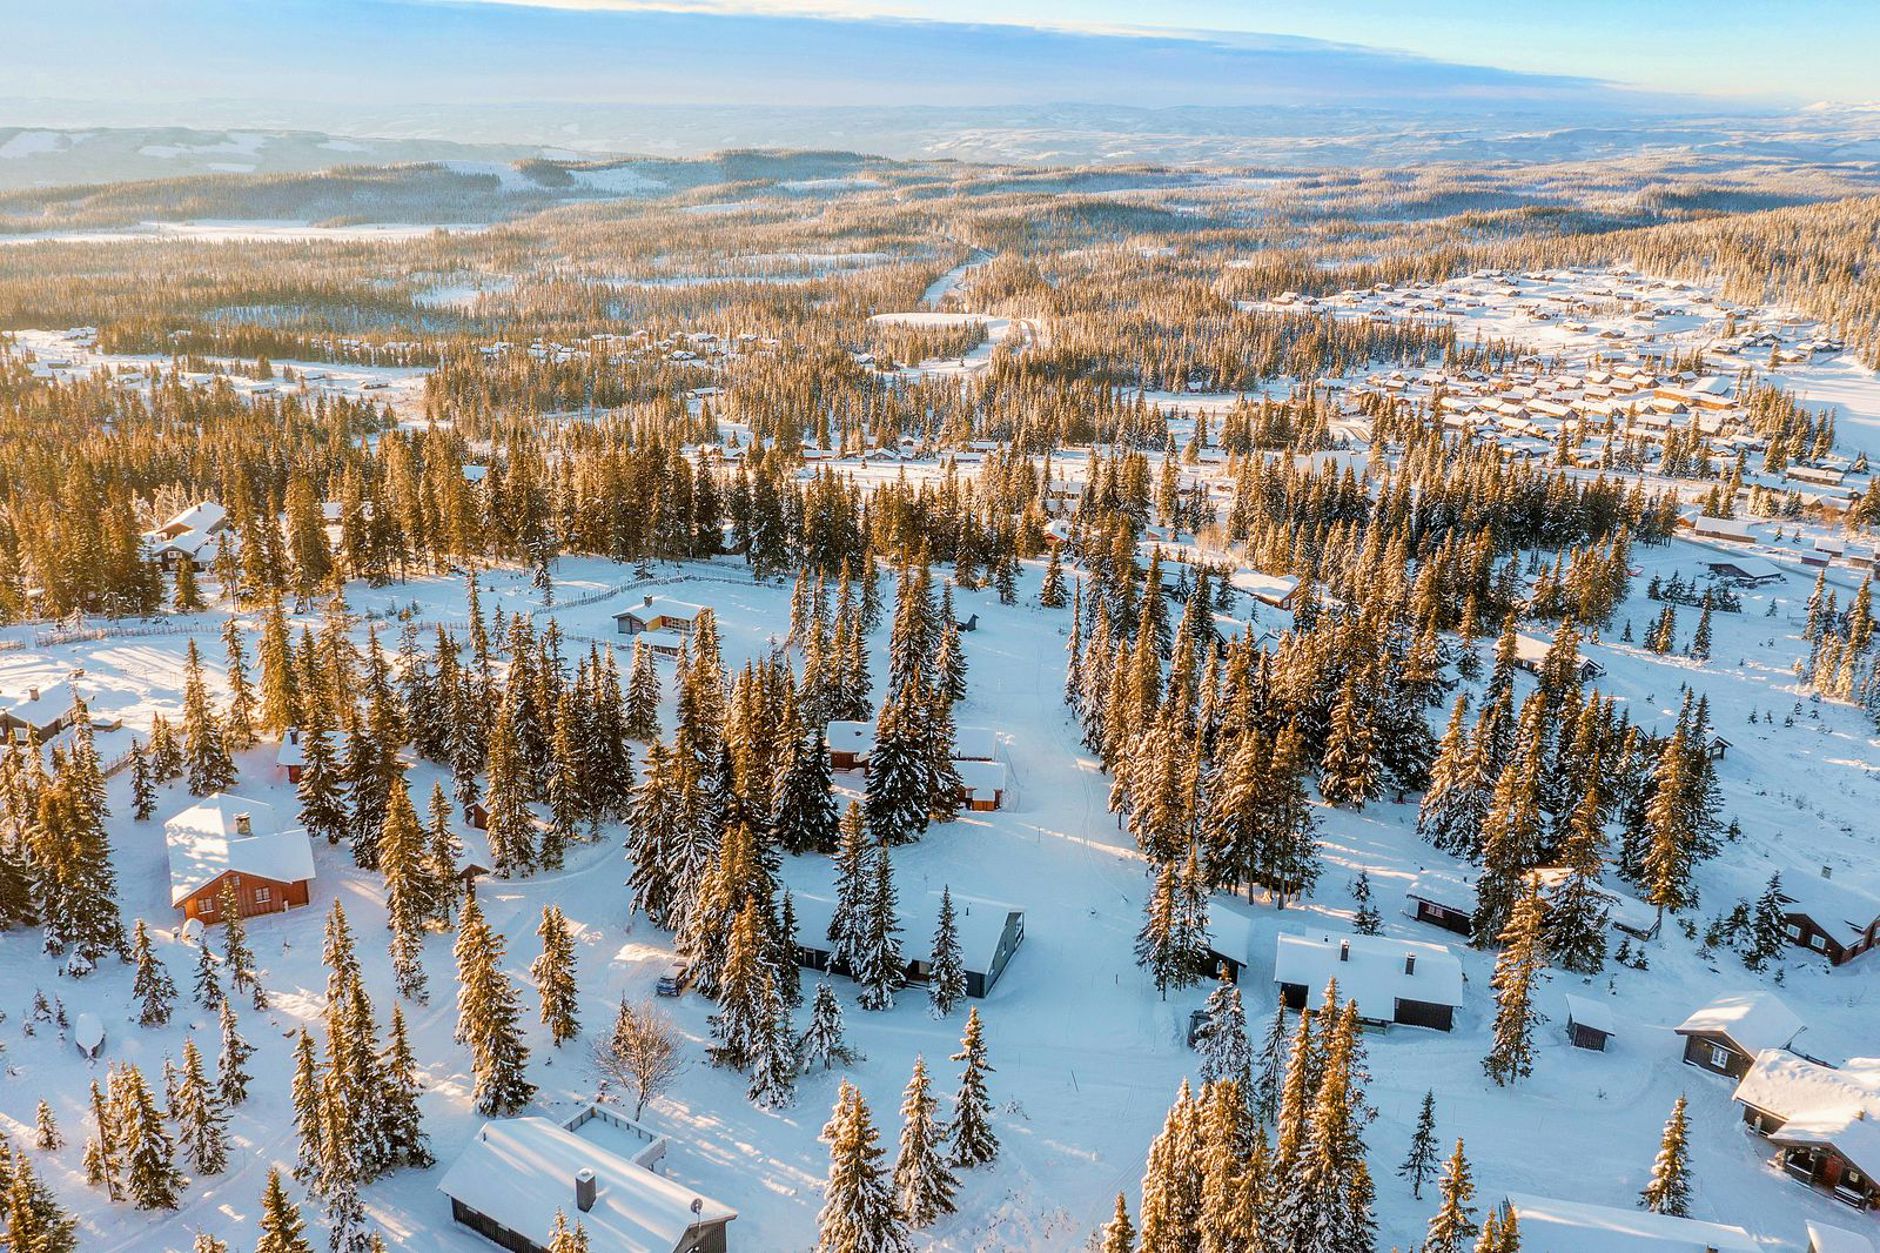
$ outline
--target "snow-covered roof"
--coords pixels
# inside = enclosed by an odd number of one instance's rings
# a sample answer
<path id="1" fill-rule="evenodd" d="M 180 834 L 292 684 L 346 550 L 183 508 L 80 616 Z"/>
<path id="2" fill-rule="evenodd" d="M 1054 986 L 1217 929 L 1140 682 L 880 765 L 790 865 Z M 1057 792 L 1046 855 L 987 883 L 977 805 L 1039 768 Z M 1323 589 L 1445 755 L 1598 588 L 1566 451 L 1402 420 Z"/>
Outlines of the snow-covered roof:
<path id="1" fill-rule="evenodd" d="M 1769 992 L 1759 990 L 1722 996 L 1691 1014 L 1675 1031 L 1679 1035 L 1722 1034 L 1749 1053 L 1786 1047 L 1803 1028 L 1803 1022 L 1786 1004 Z"/>
<path id="2" fill-rule="evenodd" d="M 1676 1217 L 1635 1208 L 1621 1208 L 1511 1193 L 1506 1198 L 1518 1221 L 1522 1253 L 1754 1253 L 1762 1247 L 1743 1228 Z"/>
<path id="3" fill-rule="evenodd" d="M 438 1189 L 506 1228 L 546 1247 L 557 1209 L 585 1228 L 592 1247 L 616 1253 L 673 1253 L 695 1223 L 720 1223 L 736 1218 L 736 1211 L 640 1164 L 591 1137 L 536 1115 L 487 1122 L 440 1181 Z M 581 1213 L 576 1207 L 575 1176 L 584 1169 L 595 1172 L 597 1188 L 593 1208 Z M 582 1125 L 584 1130 L 601 1122 L 596 1119 Z"/>
<path id="4" fill-rule="evenodd" d="M 2 698 L 5 704 L 0 704 L 0 714 L 31 726 L 44 726 L 64 717 L 74 710 L 77 695 L 69 682 L 61 680 L 32 689 L 15 697 Z"/>
<path id="5" fill-rule="evenodd" d="M 1614 1019 L 1610 1002 L 1604 999 L 1584 997 L 1573 993 L 1564 993 L 1569 1020 L 1576 1024 L 1609 1035 L 1615 1032 Z"/>
<path id="6" fill-rule="evenodd" d="M 955 730 L 953 756 L 957 759 L 991 761 L 996 755 L 998 736 L 994 729 L 982 727 L 960 727 Z"/>
<path id="7" fill-rule="evenodd" d="M 276 765 L 282 768 L 305 765 L 304 748 L 297 729 L 291 728 L 284 735 L 277 750 Z"/>
<path id="8" fill-rule="evenodd" d="M 1767 559 L 1747 555 L 1711 559 L 1706 563 L 1711 569 L 1728 568 L 1737 571 L 1742 577 L 1758 580 L 1780 579 L 1785 576 L 1783 569 Z"/>
<path id="9" fill-rule="evenodd" d="M 230 871 L 279 882 L 298 882 L 316 877 L 310 843 L 304 829 L 280 830 L 273 805 L 228 793 L 216 793 L 165 822 L 173 906 Z M 243 816 L 247 817 L 248 835 L 241 832 Z"/>
<path id="10" fill-rule="evenodd" d="M 1657 910 L 1604 882 L 1592 886 L 1607 903 L 1608 918 L 1613 924 L 1633 933 L 1648 933 L 1656 926 L 1658 919 Z M 1549 867 L 1531 871 L 1534 881 L 1543 893 L 1550 894 L 1559 889 L 1571 876 L 1571 871 L 1562 867 Z"/>
<path id="11" fill-rule="evenodd" d="M 1474 911 L 1478 903 L 1476 884 L 1461 872 L 1442 868 L 1423 869 L 1411 880 L 1405 892 L 1406 899 L 1423 901 L 1457 910 Z"/>
<path id="12" fill-rule="evenodd" d="M 873 722 L 844 720 L 833 720 L 827 724 L 826 738 L 829 749 L 833 752 L 864 753 L 872 749 L 875 739 L 875 728 Z"/>
<path id="13" fill-rule="evenodd" d="M 1782 1131 L 1812 1131 L 1838 1143 L 1837 1131 L 1863 1122 L 1880 1134 L 1880 1059 L 1852 1058 L 1839 1068 L 1823 1065 L 1774 1046 L 1760 1051 L 1732 1094 L 1734 1100 L 1787 1121 Z M 1868 1160 L 1869 1167 L 1880 1168 L 1880 1160 Z"/>
<path id="14" fill-rule="evenodd" d="M 1821 1223 L 1811 1219 L 1806 1221 L 1805 1225 L 1809 1240 L 1809 1253 L 1874 1253 L 1874 1246 L 1868 1236 L 1845 1229 Z"/>
<path id="15" fill-rule="evenodd" d="M 980 760 L 957 760 L 953 764 L 967 791 L 973 798 L 991 800 L 994 794 L 1007 786 L 1007 768 L 1003 762 Z"/>
<path id="16" fill-rule="evenodd" d="M 988 973 L 1002 940 L 1011 914 L 1024 912 L 1018 905 L 952 892 L 956 930 L 965 967 L 974 973 Z M 925 961 L 930 957 L 941 904 L 941 891 L 931 891 L 899 902 L 900 945 L 905 959 Z M 812 894 L 794 894 L 792 898 L 796 920 L 798 943 L 811 948 L 826 948 L 829 925 L 836 905 L 830 898 Z"/>
<path id="17" fill-rule="evenodd" d="M 1832 930 L 1838 925 L 1852 933 L 1842 938 L 1844 942 L 1857 941 L 1880 916 L 1880 898 L 1858 886 L 1810 874 L 1784 876 L 1780 894 L 1794 911 L 1806 915 L 1825 929 Z"/>
<path id="18" fill-rule="evenodd" d="M 1378 936 L 1282 932 L 1276 937 L 1275 982 L 1306 987 L 1307 1009 L 1319 1008 L 1327 982 L 1336 977 L 1342 998 L 1358 1001 L 1361 1015 L 1374 1019 L 1392 1017 L 1398 999 L 1453 1006 L 1461 1006 L 1463 975 L 1460 962 L 1447 946 Z"/>
<path id="19" fill-rule="evenodd" d="M 631 606 L 615 615 L 615 619 L 628 618 L 643 622 L 651 622 L 662 618 L 692 622 L 707 607 L 665 596 L 649 596 L 639 605 Z"/>
<path id="20" fill-rule="evenodd" d="M 225 508 L 214 501 L 202 501 L 174 515 L 154 530 L 176 536 L 191 531 L 208 531 L 225 524 L 227 516 Z"/>

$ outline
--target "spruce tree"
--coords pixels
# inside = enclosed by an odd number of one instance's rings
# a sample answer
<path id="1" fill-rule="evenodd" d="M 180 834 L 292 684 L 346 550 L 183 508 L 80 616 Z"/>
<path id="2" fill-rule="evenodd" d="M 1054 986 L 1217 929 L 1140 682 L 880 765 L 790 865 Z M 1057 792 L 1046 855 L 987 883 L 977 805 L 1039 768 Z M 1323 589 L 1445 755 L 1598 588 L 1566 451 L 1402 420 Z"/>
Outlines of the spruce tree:
<path id="1" fill-rule="evenodd" d="M 819 1064 L 826 1070 L 837 1062 L 850 1066 L 860 1060 L 860 1055 L 846 1043 L 843 1034 L 841 1005 L 832 987 L 825 981 L 818 983 L 812 1002 L 810 1022 L 795 1048 L 801 1065 L 807 1070 Z"/>
<path id="2" fill-rule="evenodd" d="M 507 974 L 500 969 L 506 948 L 501 934 L 488 926 L 472 894 L 463 907 L 455 949 L 459 985 L 456 1039 L 471 1048 L 475 1081 L 474 1101 L 479 1112 L 488 1115 L 510 1115 L 529 1103 L 537 1090 L 527 1077 L 528 1050 L 521 1037 L 516 991 Z"/>
<path id="3" fill-rule="evenodd" d="M 757 1025 L 750 1042 L 748 1099 L 760 1109 L 786 1109 L 793 1101 L 798 1064 L 789 1008 L 773 975 L 766 972 L 760 992 Z"/>
<path id="4" fill-rule="evenodd" d="M 909 1246 L 906 1223 L 898 1211 L 891 1180 L 879 1161 L 885 1151 L 878 1145 L 877 1134 L 860 1092 L 844 1079 L 830 1121 L 824 1126 L 821 1137 L 830 1147 L 830 1163 L 823 1207 L 819 1211 L 817 1253 L 905 1253 Z"/>
<path id="5" fill-rule="evenodd" d="M 86 1181 L 89 1186 L 104 1188 L 107 1197 L 115 1203 L 124 1195 L 123 1162 L 119 1131 L 113 1108 L 95 1079 L 90 1084 L 90 1107 L 93 1129 L 85 1147 L 84 1162 Z"/>
<path id="6" fill-rule="evenodd" d="M 906 969 L 898 938 L 900 931 L 890 855 L 886 843 L 877 845 L 867 901 L 855 942 L 854 977 L 862 989 L 857 1002 L 866 1010 L 892 1009 L 894 992 L 903 982 Z"/>
<path id="7" fill-rule="evenodd" d="M 1068 603 L 1069 598 L 1066 593 L 1064 580 L 1057 546 L 1053 545 L 1049 551 L 1046 568 L 1039 594 L 1039 602 L 1042 607 L 1054 609 L 1061 608 Z"/>
<path id="8" fill-rule="evenodd" d="M 999 1145 L 991 1126 L 991 1106 L 984 1077 L 994 1071 L 986 1059 L 983 1026 L 976 1007 L 970 1010 L 962 1039 L 961 1050 L 950 1058 L 965 1063 L 948 1126 L 948 1139 L 951 1146 L 950 1160 L 955 1167 L 967 1169 L 991 1162 L 997 1157 Z"/>
<path id="9" fill-rule="evenodd" d="M 226 1127 L 228 1119 L 218 1087 L 210 1082 L 201 1053 L 192 1038 L 184 1043 L 182 1077 L 178 1087 L 175 1114 L 184 1154 L 196 1175 L 219 1174 L 227 1165 Z"/>
<path id="10" fill-rule="evenodd" d="M 860 807 L 852 802 L 841 819 L 838 848 L 834 861 L 836 875 L 834 904 L 827 938 L 831 941 L 832 965 L 853 973 L 864 928 L 871 888 L 869 852 L 870 844 Z"/>
<path id="11" fill-rule="evenodd" d="M 542 1022 L 548 1026 L 552 1042 L 557 1048 L 578 1033 L 578 999 L 575 978 L 575 956 L 572 935 L 560 907 L 545 905 L 537 933 L 542 940 L 542 952 L 529 969 L 540 999 Z"/>
<path id="12" fill-rule="evenodd" d="M 4 1188 L 4 1210 L 9 1253 L 77 1253 L 76 1220 L 64 1212 L 52 1190 L 38 1180 L 27 1154 L 13 1154 Z"/>
<path id="13" fill-rule="evenodd" d="M 311 837 L 324 837 L 330 845 L 336 845 L 348 826 L 347 808 L 339 764 L 326 731 L 319 721 L 311 718 L 301 731 L 303 762 L 296 790 L 299 806 L 299 821 Z"/>
<path id="14" fill-rule="evenodd" d="M 123 1154 L 125 1191 L 138 1210 L 172 1210 L 178 1207 L 184 1181 L 174 1162 L 175 1145 L 164 1125 L 163 1117 L 139 1069 L 126 1063 L 113 1071 L 110 1096 L 115 1127 L 113 1135 Z"/>
<path id="15" fill-rule="evenodd" d="M 955 1209 L 953 1197 L 959 1184 L 945 1156 L 943 1130 L 934 1117 L 938 1102 L 930 1093 L 928 1074 L 922 1057 L 917 1054 L 901 1108 L 903 1123 L 893 1175 L 894 1189 L 900 1212 L 911 1228 L 922 1228 Z"/>
<path id="16" fill-rule="evenodd" d="M 1535 1029 L 1547 1020 L 1534 1003 L 1534 983 L 1545 962 L 1543 931 L 1544 907 L 1537 891 L 1531 888 L 1517 903 L 1501 938 L 1502 945 L 1491 982 L 1498 1001 L 1490 1051 L 1483 1061 L 1484 1071 L 1501 1087 L 1532 1074 Z"/>
<path id="17" fill-rule="evenodd" d="M 379 1060 L 379 1070 L 384 1080 L 383 1110 L 385 1119 L 384 1138 L 393 1162 L 423 1169 L 435 1163 L 422 1122 L 418 1101 L 420 1093 L 417 1064 L 412 1051 L 401 1007 L 394 1003 L 387 1044 Z"/>
<path id="18" fill-rule="evenodd" d="M 789 853 L 832 853 L 837 847 L 839 815 L 833 792 L 827 744 L 821 732 L 812 730 L 798 740 L 777 780 L 773 804 L 776 844 Z"/>
<path id="19" fill-rule="evenodd" d="M 966 995 L 966 978 L 952 899 L 949 886 L 944 884 L 931 954 L 929 982 L 930 1011 L 935 1018 L 945 1018 Z"/>
<path id="20" fill-rule="evenodd" d="M 146 821 L 154 814 L 156 803 L 155 782 L 148 755 L 142 743 L 134 741 L 131 752 L 131 786 L 133 817 L 138 821 Z"/>
<path id="21" fill-rule="evenodd" d="M 578 1221 L 570 1229 L 564 1212 L 557 1208 L 546 1253 L 589 1253 L 590 1245 L 584 1226 Z"/>
<path id="22" fill-rule="evenodd" d="M 1283 1078 L 1286 1072 L 1286 1062 L 1289 1052 L 1289 1039 L 1284 999 L 1277 1003 L 1262 1044 L 1250 1096 L 1251 1112 L 1257 1123 L 1272 1123 L 1278 1115 Z"/>
<path id="23" fill-rule="evenodd" d="M 254 1046 L 248 1044 L 238 1032 L 236 1016 L 231 1005 L 225 999 L 219 1006 L 221 1043 L 217 1072 L 217 1085 L 220 1098 L 225 1106 L 231 1107 L 241 1104 L 247 1098 L 247 1086 L 251 1079 L 245 1066 L 255 1051 Z"/>
<path id="24" fill-rule="evenodd" d="M 1210 994 L 1205 1006 L 1206 1023 L 1199 1041 L 1201 1081 L 1206 1085 L 1223 1079 L 1233 1081 L 1241 1093 L 1251 1095 L 1253 1087 L 1253 1056 L 1246 1029 L 1245 1015 L 1239 988 L 1221 981 Z"/>
<path id="25" fill-rule="evenodd" d="M 1437 1150 L 1434 1132 L 1434 1098 L 1432 1089 L 1426 1091 L 1412 1136 L 1407 1156 L 1397 1169 L 1397 1174 L 1410 1180 L 1415 1198 L 1420 1200 L 1422 1188 L 1438 1173 Z"/>
<path id="26" fill-rule="evenodd" d="M 46 1100 L 42 1099 L 37 1104 L 35 1113 L 34 1144 L 37 1149 L 47 1152 L 58 1151 L 63 1145 L 63 1137 L 59 1130 L 50 1105 Z"/>
<path id="27" fill-rule="evenodd" d="M 1686 1098 L 1681 1094 L 1675 1102 L 1670 1116 L 1665 1125 L 1659 1152 L 1655 1160 L 1650 1181 L 1640 1194 L 1640 1206 L 1653 1212 L 1680 1217 L 1689 1217 L 1691 1180 L 1688 1158 L 1688 1124 Z"/>
<path id="28" fill-rule="evenodd" d="M 146 1027 L 167 1025 L 171 1017 L 177 989 L 160 959 L 156 956 L 145 922 L 140 918 L 135 922 L 132 947 L 135 970 L 132 994 L 139 1004 L 139 1024 Z"/>
<path id="29" fill-rule="evenodd" d="M 185 765 L 189 790 L 195 795 L 203 796 L 226 789 L 235 780 L 235 769 L 224 738 L 222 726 L 210 706 L 198 648 L 192 637 L 187 644 L 184 683 L 184 715 Z"/>
<path id="30" fill-rule="evenodd" d="M 1102 1228 L 1100 1253 L 1136 1253 L 1136 1235 L 1129 1213 L 1125 1193 L 1118 1192 L 1113 1218 Z"/>
<path id="31" fill-rule="evenodd" d="M 305 1238 L 305 1225 L 298 1206 L 286 1195 L 278 1169 L 270 1167 L 261 1201 L 260 1226 L 261 1234 L 254 1253 L 313 1253 L 312 1247 Z"/>
<path id="32" fill-rule="evenodd" d="M 437 910 L 438 887 L 426 854 L 426 840 L 400 770 L 392 778 L 377 850 L 378 866 L 385 879 L 388 925 L 392 932 L 390 948 L 395 986 L 399 994 L 422 1003 L 428 999 L 426 974 L 423 962 L 424 937 Z"/>
<path id="33" fill-rule="evenodd" d="M 223 963 L 228 971 L 230 995 L 245 991 L 249 992 L 255 1008 L 263 1011 L 268 1005 L 266 993 L 255 965 L 253 953 L 247 944 L 241 904 L 233 881 L 235 876 L 225 876 L 218 897 L 218 916 L 222 919 L 224 944 Z"/>
<path id="34" fill-rule="evenodd" d="M 1469 1204 L 1474 1195 L 1474 1184 L 1462 1141 L 1458 1139 L 1451 1155 L 1444 1164 L 1440 1184 L 1440 1201 L 1438 1211 L 1430 1218 L 1422 1253 L 1468 1253 L 1466 1242 L 1480 1230 L 1474 1220 L 1475 1209 Z"/>

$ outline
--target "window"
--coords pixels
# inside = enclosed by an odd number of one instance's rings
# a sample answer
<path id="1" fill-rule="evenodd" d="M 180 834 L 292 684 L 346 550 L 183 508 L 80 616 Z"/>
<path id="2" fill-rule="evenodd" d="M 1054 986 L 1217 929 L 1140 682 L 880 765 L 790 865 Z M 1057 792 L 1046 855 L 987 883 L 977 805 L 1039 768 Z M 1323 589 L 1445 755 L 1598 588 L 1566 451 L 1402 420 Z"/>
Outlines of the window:
<path id="1" fill-rule="evenodd" d="M 1710 1052 L 1709 1058 L 1711 1066 L 1715 1069 L 1722 1070 L 1727 1068 L 1731 1060 L 1731 1053 L 1721 1046 L 1713 1044 L 1709 1046 Z"/>
<path id="2" fill-rule="evenodd" d="M 254 904 L 258 906 L 265 906 L 271 903 L 271 888 L 267 886 L 260 886 L 254 890 Z"/>
<path id="3" fill-rule="evenodd" d="M 218 908 L 218 898 L 212 895 L 200 899 L 197 904 L 198 913 L 206 915 L 212 915 L 216 913 Z"/>

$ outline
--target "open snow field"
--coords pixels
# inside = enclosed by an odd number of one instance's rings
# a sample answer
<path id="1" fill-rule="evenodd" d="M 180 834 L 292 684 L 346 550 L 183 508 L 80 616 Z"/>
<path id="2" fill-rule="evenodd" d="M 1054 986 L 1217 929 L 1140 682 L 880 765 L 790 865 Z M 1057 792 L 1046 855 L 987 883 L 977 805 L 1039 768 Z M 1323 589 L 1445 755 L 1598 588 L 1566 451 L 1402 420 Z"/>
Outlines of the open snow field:
<path id="1" fill-rule="evenodd" d="M 1104 806 L 1108 784 L 1082 749 L 1060 698 L 1067 612 L 1037 609 L 1034 565 L 1017 606 L 1000 607 L 991 591 L 955 592 L 959 614 L 979 613 L 980 630 L 964 636 L 971 684 L 957 723 L 995 729 L 1015 781 L 1009 810 L 965 815 L 894 855 L 902 901 L 942 885 L 1024 908 L 1026 941 L 984 1002 L 1002 1157 L 967 1178 L 957 1213 L 916 1238 L 921 1248 L 1080 1249 L 1120 1189 L 1134 1193 L 1146 1147 L 1194 1056 L 1184 1046 L 1185 1023 L 1206 987 L 1159 998 L 1131 955 L 1147 885 L 1138 853 Z M 1430 1209 L 1393 1176 L 1425 1088 L 1436 1089 L 1439 1135 L 1466 1137 L 1481 1197 L 1511 1189 L 1626 1206 L 1646 1179 L 1664 1117 L 1679 1092 L 1690 1096 L 1697 1217 L 1745 1225 L 1776 1249 L 1799 1247 L 1804 1218 L 1850 1223 L 1848 1210 L 1784 1177 L 1729 1103 L 1730 1081 L 1683 1066 L 1672 1027 L 1712 996 L 1769 984 L 1726 954 L 1708 961 L 1670 924 L 1641 972 L 1616 967 L 1593 981 L 1556 974 L 1538 996 L 1550 1020 L 1534 1078 L 1511 1090 L 1492 1087 L 1479 1068 L 1492 1016 L 1491 954 L 1459 950 L 1469 982 L 1454 1034 L 1404 1028 L 1366 1038 L 1377 1119 L 1368 1132 L 1385 1246 L 1414 1244 Z M 319 958 L 322 921 L 333 900 L 345 901 L 381 1021 L 393 1002 L 380 878 L 354 868 L 347 850 L 319 845 L 311 906 L 249 924 L 274 1008 L 241 1014 L 244 1033 L 259 1047 L 251 1098 L 234 1116 L 235 1166 L 189 1188 L 183 1210 L 151 1219 L 84 1188 L 81 1166 L 87 1084 L 114 1060 L 132 1060 L 153 1076 L 192 1031 L 213 1050 L 214 1019 L 186 1000 L 168 1029 L 135 1026 L 128 967 L 110 963 L 84 982 L 60 977 L 32 934 L 0 935 L 0 1031 L 9 1081 L 0 1092 L 0 1124 L 17 1142 L 29 1137 L 35 1101 L 49 1098 L 69 1143 L 37 1161 L 82 1224 L 84 1248 L 120 1253 L 186 1248 L 198 1226 L 249 1247 L 266 1166 L 291 1164 L 290 1035 L 317 1014 L 326 975 Z M 1716 614 L 1713 661 L 1703 664 L 1605 642 L 1586 646 L 1636 721 L 1671 721 L 1683 682 L 1710 694 L 1714 725 L 1736 745 L 1719 765 L 1726 813 L 1742 820 L 1743 840 L 1700 871 L 1705 917 L 1758 890 L 1773 868 L 1795 875 L 1832 864 L 1838 881 L 1877 886 L 1880 843 L 1869 817 L 1880 798 L 1880 741 L 1856 709 L 1806 702 L 1791 728 L 1793 625 L 1810 583 L 1802 574 L 1746 595 L 1742 615 Z M 646 1120 L 672 1137 L 671 1175 L 740 1211 L 730 1235 L 737 1249 L 804 1249 L 813 1243 L 826 1155 L 817 1139 L 839 1076 L 806 1076 L 793 1109 L 767 1114 L 746 1103 L 743 1077 L 703 1062 L 710 1004 L 692 994 L 668 1005 L 687 1038 L 692 1066 Z M 560 904 L 576 929 L 583 1024 L 604 1029 L 620 996 L 645 996 L 672 953 L 671 937 L 627 915 L 621 829 L 608 827 L 600 845 L 574 850 L 564 872 L 479 886 L 488 919 L 508 936 L 507 968 L 525 987 L 542 905 Z M 1404 881 L 1443 860 L 1413 835 L 1414 807 L 1379 804 L 1359 814 L 1319 809 L 1326 871 L 1314 896 L 1286 911 L 1216 897 L 1214 911 L 1248 913 L 1257 939 L 1241 985 L 1256 1030 L 1272 1012 L 1271 937 L 1280 930 L 1349 929 L 1351 879 L 1368 870 L 1389 934 L 1432 942 L 1453 939 L 1402 914 Z M 472 1252 L 489 1246 L 451 1222 L 436 1182 L 481 1121 L 470 1108 L 467 1052 L 454 1044 L 450 935 L 428 939 L 432 1003 L 406 1006 L 425 1085 L 424 1116 L 440 1166 L 390 1175 L 365 1193 L 372 1218 L 400 1248 Z M 184 633 L 0 652 L 0 688 L 7 690 L 84 667 L 81 689 L 133 728 L 179 708 Z M 852 1071 L 891 1143 L 899 1094 L 916 1053 L 935 1069 L 936 1090 L 950 1095 L 962 1013 L 937 1023 L 914 988 L 889 1013 L 862 1013 L 839 978 L 850 1038 L 867 1056 Z M 1808 1023 L 1811 1050 L 1832 1057 L 1875 1053 L 1880 1010 L 1871 956 L 1837 971 L 1790 949 L 1781 994 Z M 122 907 L 155 927 L 160 954 L 186 990 L 193 961 L 169 907 L 161 819 L 191 803 L 179 785 L 166 788 L 152 823 L 130 821 L 127 774 L 110 787 Z M 732 560 L 660 570 L 657 590 L 714 607 L 729 669 L 767 653 L 788 631 L 788 586 L 757 584 Z M 552 1049 L 524 991 L 540 1111 L 560 1114 L 595 1091 L 585 1040 Z M 28 1038 L 20 1027 L 36 987 L 106 1022 L 104 1058 L 90 1064 L 50 1028 Z M 349 592 L 356 612 L 417 607 L 419 620 L 462 621 L 461 582 L 433 579 Z M 1619 1034 L 1603 1056 L 1565 1045 L 1563 994 L 1610 998 Z M 613 635 L 612 617 L 637 591 L 553 611 L 571 655 Z M 1640 631 L 1657 606 L 1641 593 L 1652 571 L 1695 570 L 1707 550 L 1681 541 L 1639 554 L 1638 594 L 1619 613 Z M 558 567 L 558 601 L 621 586 L 630 571 L 601 560 L 568 560 Z M 293 797 L 266 745 L 245 755 L 238 791 L 293 810 Z M 522 576 L 497 571 L 485 581 L 486 610 L 536 608 Z M 824 857 L 790 858 L 784 877 L 798 891 L 828 892 L 833 877 Z M 201 628 L 205 658 L 220 658 L 216 612 L 175 622 Z M 409 783 L 424 798 L 436 768 L 419 763 Z M 880 692 L 887 624 L 870 644 Z M 1281 628 L 1285 615 L 1260 607 L 1255 621 Z M 1751 709 L 1775 711 L 1775 724 L 1747 725 Z"/>

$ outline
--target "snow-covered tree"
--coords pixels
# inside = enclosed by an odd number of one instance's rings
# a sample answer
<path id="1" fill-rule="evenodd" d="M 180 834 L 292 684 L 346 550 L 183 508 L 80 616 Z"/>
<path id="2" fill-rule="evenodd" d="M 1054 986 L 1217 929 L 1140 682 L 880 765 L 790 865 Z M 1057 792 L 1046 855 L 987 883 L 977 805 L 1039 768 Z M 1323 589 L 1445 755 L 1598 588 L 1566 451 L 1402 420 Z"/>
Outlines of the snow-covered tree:
<path id="1" fill-rule="evenodd" d="M 976 1007 L 970 1010 L 962 1039 L 961 1050 L 950 1058 L 965 1063 L 948 1126 L 948 1139 L 951 1147 L 950 1160 L 958 1168 L 969 1169 L 995 1160 L 1000 1146 L 991 1126 L 991 1105 L 984 1076 L 994 1072 L 987 1060 L 983 1025 Z"/>
<path id="2" fill-rule="evenodd" d="M 1691 1197 L 1691 1178 L 1688 1160 L 1688 1122 L 1686 1098 L 1681 1094 L 1674 1104 L 1670 1117 L 1665 1124 L 1659 1152 L 1654 1162 L 1650 1181 L 1640 1194 L 1640 1205 L 1653 1212 L 1681 1217 L 1688 1217 Z"/>
<path id="3" fill-rule="evenodd" d="M 956 917 L 949 886 L 943 885 L 941 900 L 931 954 L 929 985 L 930 1010 L 935 1018 L 945 1018 L 966 995 L 967 985 L 963 955 L 957 929 Z"/>
<path id="4" fill-rule="evenodd" d="M 830 1163 L 823 1207 L 819 1211 L 817 1253 L 903 1253 L 910 1248 L 906 1224 L 897 1208 L 892 1182 L 880 1161 L 885 1151 L 880 1147 L 870 1113 L 858 1090 L 844 1079 L 829 1122 L 824 1126 L 821 1137 L 830 1148 Z"/>
<path id="5" fill-rule="evenodd" d="M 922 1228 L 955 1209 L 953 1197 L 959 1183 L 945 1154 L 944 1133 L 935 1116 L 937 1101 L 931 1093 L 924 1059 L 917 1054 L 901 1108 L 903 1124 L 892 1181 L 900 1212 L 911 1227 Z"/>

